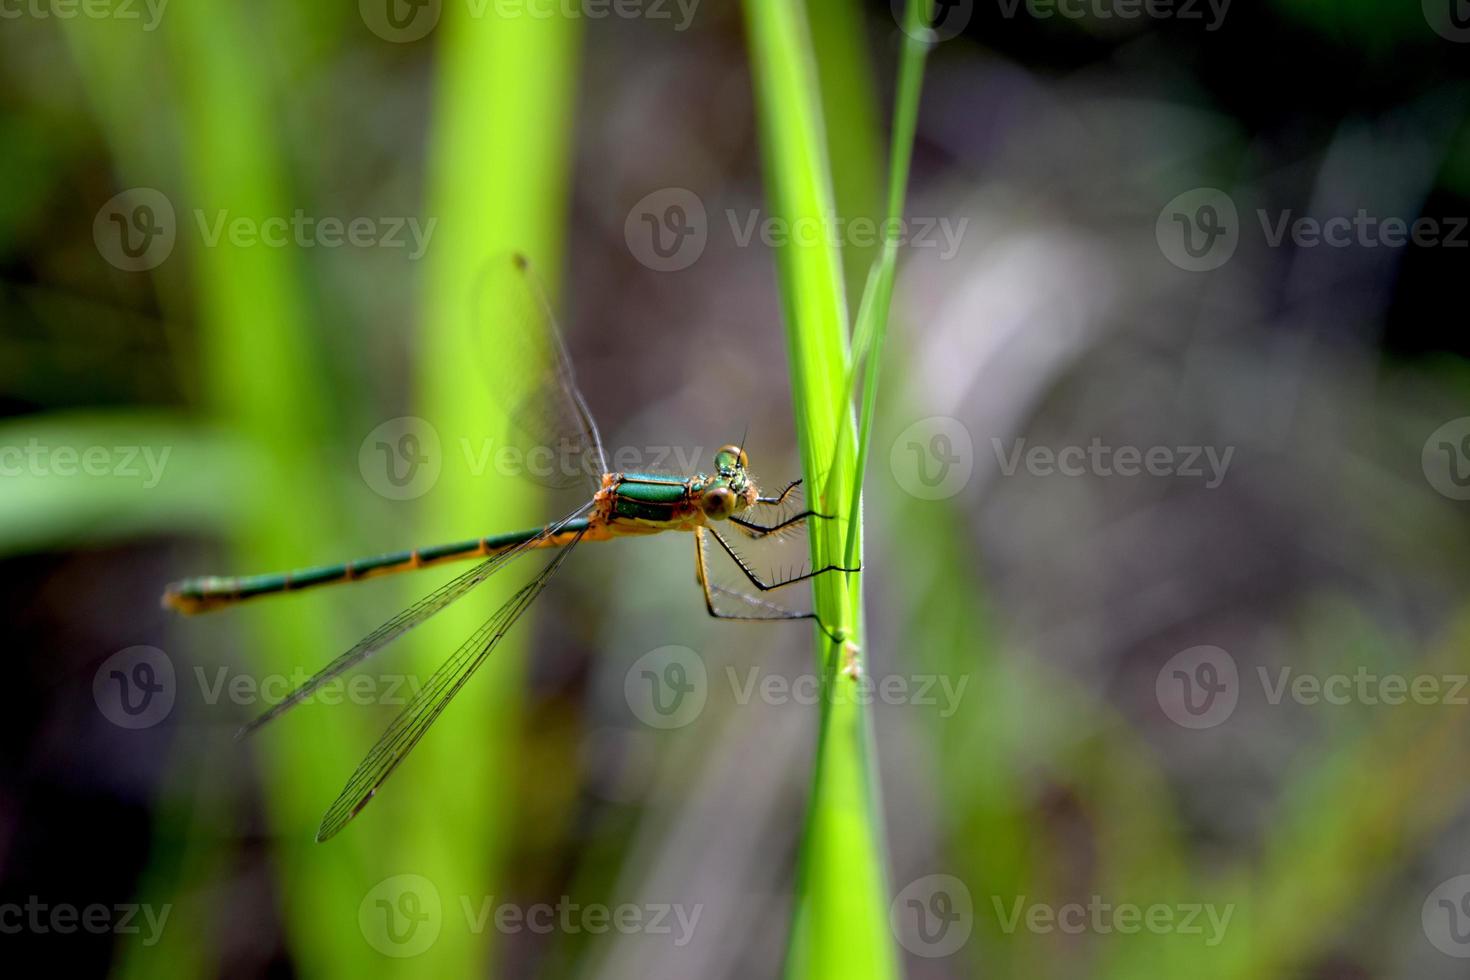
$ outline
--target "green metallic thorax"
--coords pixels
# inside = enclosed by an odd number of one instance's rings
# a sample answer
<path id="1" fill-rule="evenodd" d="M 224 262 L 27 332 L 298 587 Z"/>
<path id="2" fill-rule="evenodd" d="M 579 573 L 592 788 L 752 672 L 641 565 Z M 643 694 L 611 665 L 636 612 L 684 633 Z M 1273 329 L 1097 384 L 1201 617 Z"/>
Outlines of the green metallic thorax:
<path id="1" fill-rule="evenodd" d="M 612 491 L 613 501 L 612 518 L 661 523 L 673 523 L 687 514 L 694 489 L 699 479 L 679 480 L 675 477 L 629 473 L 623 475 Z"/>

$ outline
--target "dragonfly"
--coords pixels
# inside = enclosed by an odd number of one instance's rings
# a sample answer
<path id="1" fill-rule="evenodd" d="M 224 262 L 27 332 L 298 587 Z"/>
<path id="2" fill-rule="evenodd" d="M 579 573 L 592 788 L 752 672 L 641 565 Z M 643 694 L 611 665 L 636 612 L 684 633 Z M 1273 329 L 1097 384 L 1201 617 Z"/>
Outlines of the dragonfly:
<path id="1" fill-rule="evenodd" d="M 708 614 L 718 619 L 755 621 L 812 620 L 836 643 L 844 641 L 813 612 L 787 609 L 760 595 L 827 573 L 859 571 L 831 564 L 766 580 L 730 541 L 733 535 L 752 540 L 792 533 L 810 519 L 833 519 L 808 508 L 787 517 L 789 499 L 800 490 L 799 478 L 772 495 L 763 495 L 752 475 L 743 443 L 727 445 L 714 454 L 712 472 L 686 476 L 610 471 L 598 427 L 577 384 L 568 352 L 545 293 L 524 256 L 517 254 L 491 261 L 475 288 L 470 321 L 481 342 L 495 344 L 494 356 L 481 358 L 493 373 L 490 385 L 523 435 L 542 446 L 558 445 L 585 479 L 589 498 L 556 521 L 537 527 L 288 572 L 234 577 L 208 576 L 185 579 L 166 586 L 162 605 L 185 615 L 226 608 L 248 600 L 478 559 L 478 563 L 388 620 L 238 731 L 237 738 L 254 732 L 310 697 L 316 690 L 441 611 L 530 551 L 551 550 L 555 554 L 432 674 L 383 733 L 326 812 L 315 837 L 320 843 L 334 836 L 366 806 L 460 690 L 542 592 L 574 548 L 581 543 L 675 531 L 693 534 L 697 579 Z M 716 548 L 728 555 L 758 594 L 722 587 L 711 580 L 708 556 Z M 739 602 L 738 612 L 716 602 L 717 594 Z"/>

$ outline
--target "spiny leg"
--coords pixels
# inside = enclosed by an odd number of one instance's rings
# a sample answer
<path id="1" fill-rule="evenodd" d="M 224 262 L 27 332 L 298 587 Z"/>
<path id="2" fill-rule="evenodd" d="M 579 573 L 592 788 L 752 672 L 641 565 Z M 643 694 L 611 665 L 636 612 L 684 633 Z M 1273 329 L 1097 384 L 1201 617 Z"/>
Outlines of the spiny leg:
<path id="1" fill-rule="evenodd" d="M 808 510 L 801 513 L 785 519 L 774 525 L 765 526 L 734 516 L 727 518 L 731 523 L 740 528 L 748 537 L 759 539 L 773 533 L 777 533 L 812 517 L 824 519 L 831 519 L 831 515 L 825 515 Z"/>
<path id="2" fill-rule="evenodd" d="M 707 530 L 753 584 L 762 591 L 769 591 L 812 578 L 818 575 L 833 571 L 844 572 L 856 572 L 861 570 L 856 568 L 852 569 L 830 564 L 822 568 L 813 570 L 778 582 L 770 583 L 763 580 L 733 548 L 715 528 L 700 528 L 697 532 Z"/>
<path id="3" fill-rule="evenodd" d="M 832 519 L 831 515 L 822 514 L 810 509 L 784 519 L 773 525 L 765 525 L 742 518 L 733 516 L 729 518 L 730 522 L 738 527 L 751 538 L 758 539 L 772 533 L 776 533 L 800 523 L 808 518 Z M 788 497 L 801 485 L 802 481 L 798 479 L 787 485 L 779 495 L 772 497 L 757 496 L 755 503 L 759 505 L 777 507 L 783 505 Z"/>
<path id="4" fill-rule="evenodd" d="M 744 621 L 790 621 L 808 619 L 813 620 L 823 632 L 836 643 L 842 643 L 842 638 L 826 626 L 814 611 L 801 612 L 784 608 L 761 598 L 711 584 L 709 579 L 703 533 L 705 528 L 695 528 L 696 556 L 696 578 L 702 590 L 708 614 L 717 619 Z M 766 610 L 765 615 L 731 613 L 716 608 L 713 597 L 714 591 L 740 599 L 750 605 Z"/>
<path id="5" fill-rule="evenodd" d="M 802 483 L 802 479 L 797 479 L 788 484 L 779 495 L 772 497 L 758 496 L 755 503 L 766 505 L 780 505 L 784 503 L 788 495 L 797 489 Z"/>

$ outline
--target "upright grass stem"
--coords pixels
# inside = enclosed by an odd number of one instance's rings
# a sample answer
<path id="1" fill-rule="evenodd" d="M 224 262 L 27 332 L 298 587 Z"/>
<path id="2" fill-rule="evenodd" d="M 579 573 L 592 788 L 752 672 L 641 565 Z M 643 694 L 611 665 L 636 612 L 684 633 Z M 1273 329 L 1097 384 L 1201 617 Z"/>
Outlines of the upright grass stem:
<path id="1" fill-rule="evenodd" d="M 887 857 L 866 710 L 852 694 L 860 682 L 863 614 L 861 589 L 850 587 L 847 575 L 827 575 L 815 582 L 815 608 L 825 624 L 848 642 L 820 644 L 824 694 L 809 807 L 801 848 L 787 970 L 791 977 L 897 977 L 897 958 L 888 922 Z M 812 529 L 812 559 L 816 566 L 854 562 L 861 553 L 861 473 L 876 395 L 876 358 L 869 358 L 860 438 L 851 413 L 852 364 L 840 250 L 824 237 L 820 242 L 791 242 L 776 253 L 787 334 L 796 422 L 801 441 L 804 475 L 818 509 L 835 516 Z M 836 215 L 815 62 L 803 5 L 785 0 L 746 0 L 746 8 L 770 212 L 794 223 L 829 223 Z M 901 215 L 917 107 L 923 43 L 915 41 L 905 47 L 887 205 L 891 217 Z M 897 243 L 889 237 L 858 318 L 875 354 L 882 343 Z M 913 3 L 907 13 L 910 26 L 924 13 Z"/>

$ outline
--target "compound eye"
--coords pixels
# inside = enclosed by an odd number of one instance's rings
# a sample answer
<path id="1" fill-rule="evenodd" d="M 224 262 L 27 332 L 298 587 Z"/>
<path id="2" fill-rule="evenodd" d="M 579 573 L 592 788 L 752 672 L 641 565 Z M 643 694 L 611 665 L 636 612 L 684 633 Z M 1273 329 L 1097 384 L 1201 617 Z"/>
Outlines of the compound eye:
<path id="1" fill-rule="evenodd" d="M 733 445 L 726 445 L 720 449 L 717 458 L 721 456 L 727 456 L 737 461 L 739 466 L 743 468 L 749 466 L 748 457 L 743 448 Z"/>
<path id="2" fill-rule="evenodd" d="M 704 512 L 709 518 L 719 520 L 727 518 L 734 512 L 736 501 L 736 494 L 727 487 L 719 486 L 705 491 L 701 499 L 701 506 Z"/>

